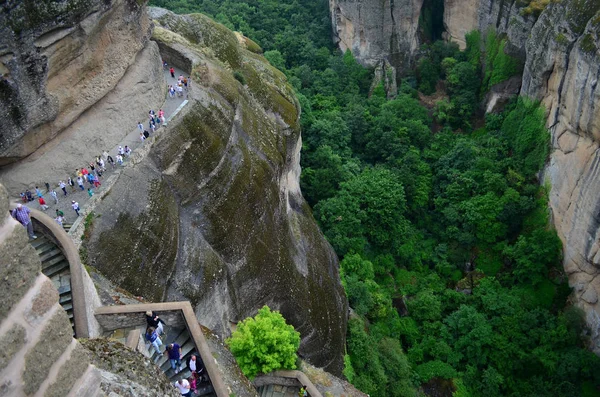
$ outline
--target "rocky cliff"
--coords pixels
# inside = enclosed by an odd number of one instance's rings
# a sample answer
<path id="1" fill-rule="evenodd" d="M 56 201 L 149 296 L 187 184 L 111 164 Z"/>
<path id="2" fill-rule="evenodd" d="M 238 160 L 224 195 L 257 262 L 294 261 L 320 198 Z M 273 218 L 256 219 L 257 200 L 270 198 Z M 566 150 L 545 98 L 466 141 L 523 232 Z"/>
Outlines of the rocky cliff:
<path id="1" fill-rule="evenodd" d="M 5 2 L 0 14 L 0 113 L 4 115 L 0 137 L 0 165 L 10 163 L 29 155 L 64 131 L 86 111 L 115 88 L 134 61 L 138 53 L 146 44 L 150 35 L 150 25 L 142 2 L 134 0 L 68 0 L 57 2 L 36 2 L 27 0 Z"/>
<path id="2" fill-rule="evenodd" d="M 385 59 L 389 61 L 395 68 L 404 69 L 410 67 L 419 44 L 418 34 L 419 20 L 423 0 L 386 0 L 382 1 L 360 0 L 330 0 L 330 7 L 334 37 L 342 51 L 350 49 L 356 58 L 363 64 L 367 66 L 375 66 Z"/>
<path id="3" fill-rule="evenodd" d="M 307 360 L 336 374 L 341 372 L 344 347 L 347 304 L 339 279 L 337 258 L 319 230 L 299 188 L 301 138 L 299 124 L 299 105 L 283 74 L 274 68 L 239 36 L 201 14 L 178 16 L 162 9 L 151 9 L 156 26 L 153 36 L 165 60 L 189 73 L 192 81 L 183 115 L 160 131 L 153 146 L 147 144 L 96 208 L 96 219 L 86 244 L 89 261 L 123 288 L 151 299 L 189 299 L 195 307 L 199 322 L 225 336 L 233 323 L 255 314 L 264 304 L 281 311 L 302 335 L 300 352 Z"/>

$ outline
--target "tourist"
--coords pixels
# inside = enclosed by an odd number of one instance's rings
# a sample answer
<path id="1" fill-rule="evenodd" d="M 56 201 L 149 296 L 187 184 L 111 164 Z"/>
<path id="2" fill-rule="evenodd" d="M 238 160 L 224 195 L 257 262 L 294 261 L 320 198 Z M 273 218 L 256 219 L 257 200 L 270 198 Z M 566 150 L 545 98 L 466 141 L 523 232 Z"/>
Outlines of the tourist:
<path id="1" fill-rule="evenodd" d="M 53 199 L 55 200 L 55 204 L 59 204 L 58 203 L 57 193 L 53 190 L 50 190 L 50 194 Z"/>
<path id="2" fill-rule="evenodd" d="M 63 226 L 64 218 L 64 217 L 59 215 L 55 218 L 55 220 L 61 227 L 65 227 Z"/>
<path id="3" fill-rule="evenodd" d="M 195 379 L 196 378 L 197 378 L 202 371 L 202 369 L 200 363 L 197 359 L 196 355 L 191 355 L 186 361 L 187 366 L 191 372 Z"/>
<path id="4" fill-rule="evenodd" d="M 116 157 L 117 162 L 119 165 L 123 165 L 123 159 L 122 155 L 118 154 Z"/>
<path id="5" fill-rule="evenodd" d="M 39 196 L 38 200 L 41 207 L 44 211 L 48 209 L 49 208 L 47 204 L 46 206 L 45 198 L 44 200 L 43 196 Z"/>
<path id="6" fill-rule="evenodd" d="M 45 182 L 45 186 L 47 190 L 47 192 L 50 191 L 50 184 L 47 182 Z"/>
<path id="7" fill-rule="evenodd" d="M 161 319 L 159 317 L 156 313 L 151 311 L 147 311 L 145 314 L 146 316 L 146 320 L 147 324 L 149 327 L 153 327 L 157 330 L 160 335 L 166 335 L 164 331 L 164 326 L 163 328 L 164 321 Z"/>
<path id="8" fill-rule="evenodd" d="M 172 100 L 175 96 L 175 89 L 173 85 L 169 85 L 169 95 Z"/>
<path id="9" fill-rule="evenodd" d="M 106 172 L 105 162 L 104 159 L 99 157 L 97 162 L 98 166 L 102 172 Z"/>
<path id="10" fill-rule="evenodd" d="M 71 205 L 74 211 L 76 212 L 77 216 L 81 215 L 79 213 L 80 210 L 78 202 L 77 202 L 73 200 Z"/>
<path id="11" fill-rule="evenodd" d="M 177 86 L 177 93 L 178 97 L 183 97 L 183 88 L 181 84 L 180 84 L 178 85 Z"/>
<path id="12" fill-rule="evenodd" d="M 118 154 L 122 156 L 124 155 L 124 151 L 123 147 L 119 145 L 118 148 Z"/>
<path id="13" fill-rule="evenodd" d="M 95 188 L 98 188 L 101 184 L 99 180 L 98 176 L 93 176 L 93 184 Z"/>
<path id="14" fill-rule="evenodd" d="M 152 133 L 155 133 L 156 127 L 156 125 L 153 119 L 151 120 L 150 120 L 149 124 L 150 126 L 151 131 L 152 129 Z"/>
<path id="15" fill-rule="evenodd" d="M 173 67 L 172 66 L 169 70 L 172 77 L 173 78 L 175 78 L 175 71 Z"/>
<path id="16" fill-rule="evenodd" d="M 148 131 L 146 130 L 144 130 L 143 134 L 146 139 L 149 138 L 150 135 Z"/>
<path id="17" fill-rule="evenodd" d="M 80 176 L 78 176 L 77 179 L 77 183 L 79 187 L 81 190 L 81 191 L 85 190 L 84 185 L 84 181 L 82 177 Z"/>
<path id="18" fill-rule="evenodd" d="M 97 171 L 95 166 L 93 162 L 90 162 L 89 164 L 91 172 L 90 170 L 90 174 L 92 175 L 97 175 Z"/>
<path id="19" fill-rule="evenodd" d="M 197 393 L 197 381 L 195 377 L 194 376 L 190 376 L 188 379 L 188 381 L 190 385 L 190 387 L 193 393 Z"/>
<path id="20" fill-rule="evenodd" d="M 141 122 L 140 123 L 139 121 L 137 126 L 139 130 L 140 128 L 140 131 L 143 131 L 143 126 Z"/>
<path id="21" fill-rule="evenodd" d="M 73 191 L 77 190 L 75 188 L 75 183 L 71 177 L 69 175 L 67 183 L 71 186 L 72 191 Z"/>
<path id="22" fill-rule="evenodd" d="M 88 188 L 88 189 L 87 191 L 90 198 L 93 196 L 94 192 L 93 193 L 92 188 Z"/>
<path id="23" fill-rule="evenodd" d="M 162 120 L 164 117 L 164 112 L 161 108 L 158 113 L 158 117 Z"/>
<path id="24" fill-rule="evenodd" d="M 145 132 L 140 132 L 140 139 L 142 142 L 143 143 L 146 138 L 146 137 L 144 133 Z"/>
<path id="25" fill-rule="evenodd" d="M 33 197 L 31 192 L 28 190 L 26 190 L 25 194 L 28 202 L 29 202 L 33 201 Z"/>
<path id="26" fill-rule="evenodd" d="M 37 185 L 35 188 L 36 194 L 38 198 L 41 197 L 43 197 L 43 195 L 41 191 L 38 187 Z"/>
<path id="27" fill-rule="evenodd" d="M 92 174 L 88 174 L 87 176 L 87 180 L 90 184 L 91 185 L 93 186 L 94 184 L 94 175 Z"/>
<path id="28" fill-rule="evenodd" d="M 33 226 L 30 217 L 30 211 L 28 207 L 24 206 L 20 202 L 12 212 L 12 217 L 22 224 L 26 229 L 31 240 L 38 238 L 34 234 L 33 230 Z"/>
<path id="29" fill-rule="evenodd" d="M 65 196 L 67 195 L 66 184 L 65 185 L 64 181 L 60 180 L 59 182 L 59 186 L 63 192 Z"/>
<path id="30" fill-rule="evenodd" d="M 27 202 L 27 198 L 24 192 L 21 192 L 20 195 L 21 200 L 24 204 L 25 203 Z"/>
<path id="31" fill-rule="evenodd" d="M 192 393 L 190 385 L 187 379 L 181 379 L 176 382 L 175 381 L 175 385 L 178 389 L 183 397 L 191 397 Z"/>
<path id="32" fill-rule="evenodd" d="M 175 372 L 177 375 L 181 369 L 181 355 L 182 353 L 181 346 L 176 343 L 172 343 L 167 346 L 167 348 L 165 352 L 168 356 L 170 363 L 171 367 Z"/>
<path id="33" fill-rule="evenodd" d="M 111 164 L 112 168 L 116 167 L 115 166 L 115 162 L 113 158 L 111 157 L 113 156 L 108 155 L 107 160 L 108 163 Z"/>
<path id="34" fill-rule="evenodd" d="M 89 170 L 88 172 L 87 168 L 82 168 L 81 171 L 82 177 L 86 177 L 86 179 L 88 174 L 89 176 Z"/>
<path id="35" fill-rule="evenodd" d="M 124 151 L 126 156 L 129 157 L 130 157 L 132 151 L 131 148 L 129 148 L 126 144 Z"/>
<path id="36" fill-rule="evenodd" d="M 156 352 L 160 354 L 160 346 L 162 346 L 162 342 L 159 336 L 154 327 L 148 327 L 145 335 L 146 339 L 147 340 L 153 345 L 156 351 Z"/>
<path id="37" fill-rule="evenodd" d="M 59 216 L 64 217 L 64 215 L 63 211 L 59 210 L 60 209 L 56 209 L 56 214 L 57 218 Z"/>
<path id="38" fill-rule="evenodd" d="M 188 79 L 184 77 L 183 80 L 183 84 L 186 91 L 188 90 Z"/>

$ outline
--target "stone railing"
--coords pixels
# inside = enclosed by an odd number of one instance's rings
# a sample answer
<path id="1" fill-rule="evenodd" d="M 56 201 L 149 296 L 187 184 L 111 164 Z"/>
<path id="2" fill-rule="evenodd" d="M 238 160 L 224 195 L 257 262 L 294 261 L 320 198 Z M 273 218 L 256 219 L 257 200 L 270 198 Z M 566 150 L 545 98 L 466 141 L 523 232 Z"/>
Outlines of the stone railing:
<path id="1" fill-rule="evenodd" d="M 117 306 L 105 306 L 96 309 L 95 316 L 101 327 L 106 331 L 142 326 L 146 324 L 145 315 L 145 311 L 152 311 L 158 314 L 161 319 L 168 325 L 175 326 L 181 326 L 185 325 L 204 364 L 206 370 L 210 378 L 214 391 L 218 397 L 228 397 L 230 393 L 224 382 L 215 360 L 210 350 L 191 305 L 187 300 L 182 302 L 172 302 L 141 304 Z"/>
<path id="2" fill-rule="evenodd" d="M 279 371 L 275 371 L 268 374 L 256 377 L 253 381 L 253 384 L 258 388 L 262 386 L 272 385 L 293 386 L 303 387 L 311 397 L 322 397 L 322 395 L 315 386 L 303 372 L 296 370 L 281 370 Z"/>
<path id="3" fill-rule="evenodd" d="M 30 216 L 33 221 L 34 229 L 40 230 L 52 238 L 68 261 L 71 278 L 71 290 L 73 306 L 73 319 L 75 326 L 75 333 L 77 338 L 87 338 L 99 336 L 100 330 L 99 325 L 94 316 L 94 310 L 101 304 L 94 285 L 92 281 L 81 263 L 78 251 L 70 237 L 61 226 L 56 223 L 51 217 L 38 210 L 30 208 Z M 10 211 L 15 208 L 17 204 L 10 204 Z"/>

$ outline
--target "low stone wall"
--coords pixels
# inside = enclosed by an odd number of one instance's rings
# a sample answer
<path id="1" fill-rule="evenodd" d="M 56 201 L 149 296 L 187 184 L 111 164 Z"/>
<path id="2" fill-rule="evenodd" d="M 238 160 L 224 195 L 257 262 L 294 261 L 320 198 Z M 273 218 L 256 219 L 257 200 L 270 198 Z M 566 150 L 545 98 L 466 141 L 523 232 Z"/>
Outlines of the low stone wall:
<path id="1" fill-rule="evenodd" d="M 45 234 L 51 238 L 59 247 L 69 263 L 69 268 L 71 276 L 71 291 L 73 303 L 73 312 L 76 336 L 86 338 L 100 336 L 100 326 L 94 316 L 94 312 L 95 308 L 101 306 L 101 303 L 93 282 L 89 276 L 81 263 L 78 251 L 70 237 L 61 226 L 56 223 L 52 218 L 40 211 L 34 209 L 30 209 L 30 215 L 34 222 L 34 227 L 39 230 L 43 230 Z M 11 204 L 10 209 L 16 208 L 16 204 Z"/>
<path id="2" fill-rule="evenodd" d="M 26 229 L 8 215 L 8 196 L 3 186 L 0 185 L 0 289 L 1 308 L 0 313 L 0 343 L 3 347 L 0 351 L 0 394 L 8 396 L 22 396 L 35 394 L 42 396 L 65 396 L 71 394 L 80 395 L 85 388 L 85 395 L 95 395 L 99 383 L 92 381 L 97 374 L 79 343 L 73 339 L 71 326 L 66 313 L 59 304 L 59 295 L 51 281 L 41 273 L 41 263 L 35 250 L 29 243 Z M 77 379 L 87 379 L 79 383 Z"/>

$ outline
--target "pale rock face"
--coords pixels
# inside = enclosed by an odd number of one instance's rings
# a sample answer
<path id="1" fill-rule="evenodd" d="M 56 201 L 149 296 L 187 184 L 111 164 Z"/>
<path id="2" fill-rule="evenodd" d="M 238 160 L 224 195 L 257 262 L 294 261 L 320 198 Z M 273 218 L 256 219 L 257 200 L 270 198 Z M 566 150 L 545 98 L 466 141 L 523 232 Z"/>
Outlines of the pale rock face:
<path id="1" fill-rule="evenodd" d="M 479 16 L 480 0 L 445 0 L 444 5 L 444 25 L 447 35 L 447 40 L 452 41 L 458 44 L 461 50 L 466 48 L 465 36 L 468 32 L 479 29 Z"/>
<path id="2" fill-rule="evenodd" d="M 593 350 L 600 354 L 600 337 L 597 330 L 600 323 L 600 305 L 597 300 L 600 289 L 600 230 L 600 156 L 598 151 L 600 139 L 600 93 L 597 89 L 598 79 L 600 75 L 600 57 L 598 51 L 597 27 L 594 22 L 598 6 L 577 9 L 568 3 L 551 5 L 542 14 L 531 31 L 531 36 L 526 45 L 527 56 L 521 94 L 542 101 L 548 112 L 548 125 L 552 134 L 553 151 L 543 179 L 551 184 L 550 201 L 554 224 L 564 247 L 564 266 L 577 303 L 586 313 L 586 319 L 592 332 Z"/>
<path id="3" fill-rule="evenodd" d="M 369 66 L 376 66 L 382 59 L 387 59 L 395 68 L 404 69 L 411 66 L 413 60 L 413 56 L 419 45 L 418 32 L 419 18 L 423 0 L 386 0 L 382 1 L 360 0 L 330 0 L 330 6 L 334 35 L 342 52 L 350 49 L 355 57 L 363 64 Z"/>
<path id="4" fill-rule="evenodd" d="M 69 0 L 51 5 L 41 4 L 32 10 L 25 1 L 16 5 L 0 16 L 0 111 L 5 116 L 0 134 L 0 165 L 11 163 L 28 155 L 58 135 L 88 109 L 113 90 L 134 60 L 136 55 L 147 43 L 150 33 L 150 24 L 145 12 L 145 6 L 134 0 Z"/>

